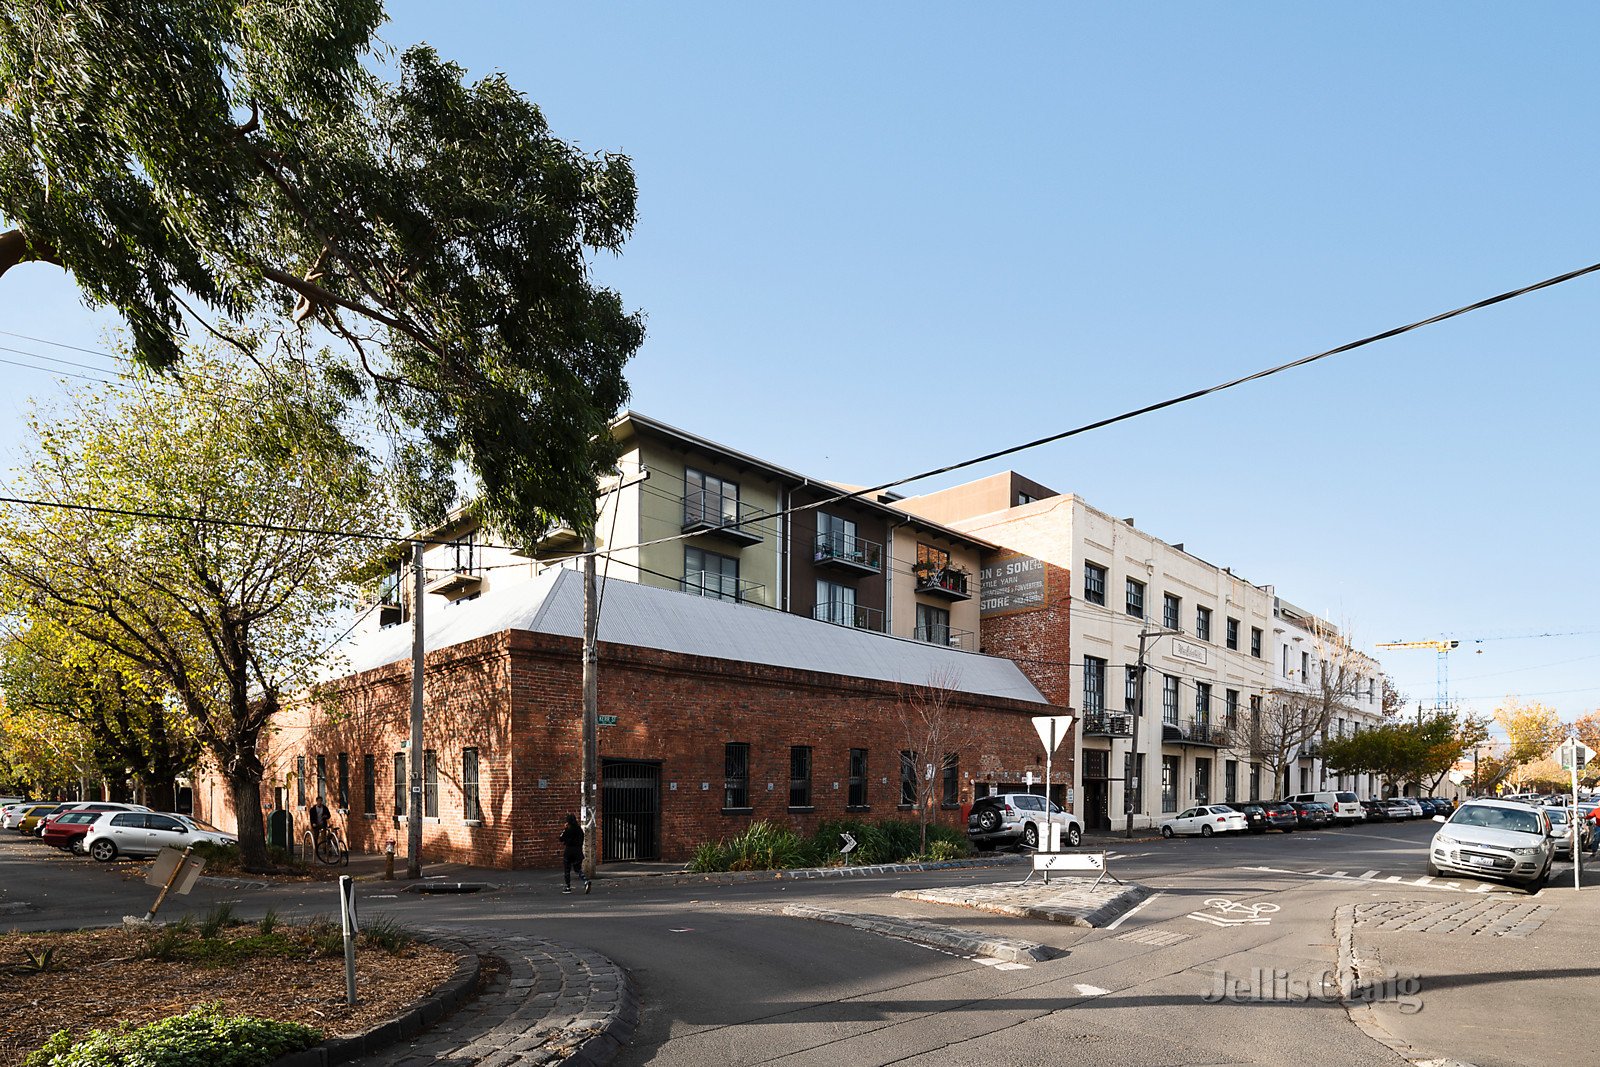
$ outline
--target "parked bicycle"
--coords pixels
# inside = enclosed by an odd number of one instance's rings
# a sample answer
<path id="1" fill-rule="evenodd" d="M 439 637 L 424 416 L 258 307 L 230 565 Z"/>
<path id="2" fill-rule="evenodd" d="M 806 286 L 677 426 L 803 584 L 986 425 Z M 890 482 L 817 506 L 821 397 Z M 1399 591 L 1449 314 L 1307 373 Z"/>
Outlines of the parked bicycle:
<path id="1" fill-rule="evenodd" d="M 350 857 L 348 848 L 337 827 L 329 826 L 319 833 L 314 830 L 307 830 L 303 836 L 304 854 L 308 857 L 314 856 L 316 860 L 326 865 L 348 865 Z"/>

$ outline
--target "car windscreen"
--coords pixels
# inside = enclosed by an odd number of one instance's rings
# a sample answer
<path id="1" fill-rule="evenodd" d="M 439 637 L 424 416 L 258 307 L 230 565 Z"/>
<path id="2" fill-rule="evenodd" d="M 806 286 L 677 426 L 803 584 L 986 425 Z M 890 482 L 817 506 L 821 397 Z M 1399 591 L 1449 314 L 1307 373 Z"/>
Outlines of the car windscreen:
<path id="1" fill-rule="evenodd" d="M 1457 811 L 1449 822 L 1454 825 L 1475 826 L 1533 834 L 1543 834 L 1543 828 L 1539 815 L 1531 811 L 1520 811 L 1508 808 L 1469 805 Z"/>

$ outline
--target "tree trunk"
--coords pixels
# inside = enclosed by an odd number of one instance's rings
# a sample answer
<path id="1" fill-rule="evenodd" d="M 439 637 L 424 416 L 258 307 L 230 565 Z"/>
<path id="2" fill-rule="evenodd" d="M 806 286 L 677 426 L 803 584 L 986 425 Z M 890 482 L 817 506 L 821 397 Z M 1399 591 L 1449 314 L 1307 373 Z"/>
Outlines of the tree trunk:
<path id="1" fill-rule="evenodd" d="M 261 801 L 261 784 L 258 776 L 236 772 L 227 777 L 236 817 L 242 867 L 247 871 L 266 870 L 268 861 Z"/>

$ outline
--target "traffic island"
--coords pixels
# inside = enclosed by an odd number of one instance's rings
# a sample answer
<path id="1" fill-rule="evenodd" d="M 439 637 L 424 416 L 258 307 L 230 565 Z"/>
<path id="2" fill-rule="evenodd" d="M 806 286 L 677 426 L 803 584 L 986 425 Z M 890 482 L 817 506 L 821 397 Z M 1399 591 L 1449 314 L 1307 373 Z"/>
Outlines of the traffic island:
<path id="1" fill-rule="evenodd" d="M 896 937 L 966 955 L 986 957 L 1014 963 L 1037 962 L 1058 958 L 1065 952 L 1036 942 L 998 936 L 976 931 L 962 930 L 896 916 L 845 912 L 799 904 L 785 906 L 783 914 L 794 917 L 834 923 L 890 937 Z"/>
<path id="2" fill-rule="evenodd" d="M 1024 881 L 992 884 L 900 890 L 894 894 L 898 898 L 961 907 L 1014 917 L 1050 921 L 1091 928 L 1100 927 L 1114 920 L 1150 895 L 1150 889 L 1141 885 L 1083 878 L 1054 877 L 1047 883 L 1037 877 Z"/>

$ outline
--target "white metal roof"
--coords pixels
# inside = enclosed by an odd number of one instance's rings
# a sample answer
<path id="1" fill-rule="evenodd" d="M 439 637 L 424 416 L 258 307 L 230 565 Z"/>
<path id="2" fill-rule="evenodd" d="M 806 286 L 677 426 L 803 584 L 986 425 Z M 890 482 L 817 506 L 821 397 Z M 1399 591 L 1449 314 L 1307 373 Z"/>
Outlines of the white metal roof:
<path id="1" fill-rule="evenodd" d="M 1040 703 L 1048 703 L 1012 661 L 834 625 L 767 608 L 733 603 L 614 579 L 603 584 L 599 631 L 600 641 L 686 654 L 909 684 L 943 683 L 960 692 Z M 582 632 L 582 575 L 576 570 L 554 567 L 528 582 L 518 582 L 425 615 L 425 645 L 431 651 L 507 630 L 522 630 L 578 638 Z M 410 658 L 412 627 L 394 626 L 342 647 L 345 671 L 357 673 Z"/>

